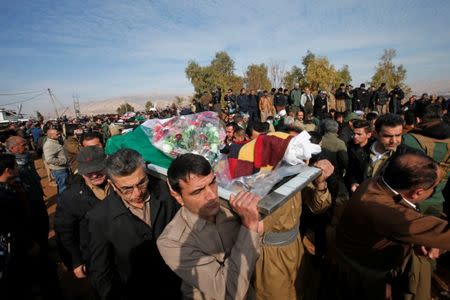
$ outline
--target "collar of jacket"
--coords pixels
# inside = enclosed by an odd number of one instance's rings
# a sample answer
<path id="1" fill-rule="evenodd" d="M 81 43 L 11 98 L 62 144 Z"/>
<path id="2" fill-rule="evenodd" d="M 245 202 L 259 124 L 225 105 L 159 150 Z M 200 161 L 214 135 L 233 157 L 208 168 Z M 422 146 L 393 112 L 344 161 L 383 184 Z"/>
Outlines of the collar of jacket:
<path id="1" fill-rule="evenodd" d="M 97 198 L 96 197 L 92 190 L 87 184 L 84 179 L 80 174 L 77 174 L 73 177 L 72 186 L 79 190 L 79 193 L 87 193 L 91 196 L 95 198 Z M 71 189 L 70 186 L 68 190 Z"/>
<path id="2" fill-rule="evenodd" d="M 392 198 L 395 203 L 399 204 L 408 208 L 413 208 L 411 209 L 417 210 L 417 208 L 415 204 L 406 199 L 400 194 L 387 184 L 382 176 L 378 176 L 377 182 Z"/>
<path id="3" fill-rule="evenodd" d="M 153 227 L 155 221 L 161 206 L 161 201 L 160 196 L 161 192 L 159 182 L 159 180 L 151 176 L 148 176 L 149 180 L 148 187 L 151 197 L 150 204 L 151 222 Z M 110 193 L 104 200 L 109 200 L 110 206 L 112 210 L 111 215 L 113 219 L 121 216 L 131 214 L 129 210 L 124 204 L 122 200 L 118 194 L 112 189 Z"/>

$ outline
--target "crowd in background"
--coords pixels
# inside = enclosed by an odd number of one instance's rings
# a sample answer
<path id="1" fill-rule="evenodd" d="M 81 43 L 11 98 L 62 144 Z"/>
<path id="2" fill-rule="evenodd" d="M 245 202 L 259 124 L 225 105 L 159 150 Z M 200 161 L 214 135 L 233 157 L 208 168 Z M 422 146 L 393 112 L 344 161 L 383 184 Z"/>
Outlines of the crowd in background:
<path id="1" fill-rule="evenodd" d="M 349 276 L 353 267 L 370 269 L 370 263 L 354 252 L 357 247 L 362 251 L 379 251 L 381 261 L 394 253 L 386 248 L 373 250 L 372 245 L 364 247 L 349 238 L 354 217 L 344 206 L 352 198 L 362 198 L 369 192 L 365 183 L 372 178 L 386 179 L 393 190 L 407 190 L 412 188 L 383 175 L 393 159 L 401 168 L 405 163 L 398 156 L 409 155 L 420 162 L 425 158 L 413 156 L 420 152 L 432 158 L 444 172 L 427 190 L 430 195 L 413 205 L 420 213 L 440 220 L 432 224 L 437 228 L 450 220 L 448 183 L 450 140 L 449 110 L 450 100 L 440 96 L 424 94 L 405 98 L 405 94 L 399 86 L 389 91 L 385 84 L 367 89 L 363 83 L 356 89 L 349 85 L 342 84 L 332 92 L 303 90 L 297 85 L 291 90 L 281 88 L 263 91 L 241 89 L 237 95 L 230 89 L 223 95 L 218 88 L 207 99 L 195 100 L 184 106 L 173 106 L 125 117 L 114 114 L 70 119 L 66 117 L 44 123 L 43 120 L 12 124 L 1 131 L 2 155 L 0 177 L 2 234 L 0 246 L 5 245 L 7 231 L 2 228 L 11 228 L 20 237 L 14 242 L 17 249 L 16 266 L 9 264 L 10 271 L 7 283 L 2 282 L 2 288 L 37 284 L 40 288 L 21 289 L 25 298 L 38 294 L 45 298 L 60 298 L 55 267 L 48 257 L 48 241 L 49 221 L 41 185 L 28 149 L 33 151 L 37 157 L 42 156 L 50 182 L 58 187 L 58 204 L 55 222 L 60 256 L 66 266 L 80 281 L 89 278 L 97 295 L 106 298 L 114 293 L 135 295 L 140 287 L 135 283 L 142 283 L 124 261 L 118 261 L 134 251 L 121 243 L 133 243 L 141 237 L 119 239 L 111 232 L 100 232 L 87 223 L 89 212 L 91 220 L 106 222 L 98 208 L 103 199 L 116 198 L 136 219 L 138 230 L 145 240 L 154 241 L 174 215 L 178 207 L 163 208 L 166 220 L 160 224 L 153 223 L 153 206 L 135 211 L 128 197 L 135 194 L 135 186 L 140 191 L 137 198 L 144 202 L 159 196 L 154 194 L 154 186 L 149 186 L 146 194 L 148 182 L 140 172 L 138 155 L 130 152 L 107 158 L 103 151 L 111 137 L 132 130 L 147 119 L 162 118 L 211 110 L 217 111 L 226 134 L 221 152 L 230 156 L 260 135 L 271 135 L 278 131 L 294 137 L 304 131 L 308 132 L 313 143 L 321 145 L 323 151 L 312 158 L 309 164 L 314 166 L 319 161 L 328 160 L 332 166 L 332 173 L 312 188 L 313 193 L 329 193 L 330 200 L 325 209 L 315 210 L 303 203 L 303 213 L 298 221 L 302 246 L 313 267 L 309 266 L 311 285 L 308 293 L 298 292 L 299 286 L 293 284 L 295 296 L 314 299 L 337 295 L 354 297 L 346 288 L 352 290 L 352 284 L 357 284 L 355 290 L 363 298 L 371 293 L 370 287 L 364 287 L 360 281 L 344 282 L 337 280 L 335 285 L 321 285 L 337 274 Z M 427 233 L 410 232 L 408 238 L 397 237 L 404 249 L 412 250 L 415 243 L 430 246 L 424 257 L 435 258 L 440 255 L 429 254 L 435 248 L 450 249 L 450 235 L 447 228 L 429 234 L 427 225 L 413 223 Z M 386 228 L 382 229 L 366 227 L 368 237 L 372 230 L 377 233 L 371 242 L 380 240 L 390 233 Z M 396 293 L 398 274 L 391 277 L 388 285 L 394 289 L 385 295 L 391 296 Z M 424 286 L 419 287 L 426 295 L 432 275 L 427 272 Z M 408 184 L 425 179 L 416 178 L 405 169 L 404 174 L 415 178 L 404 178 Z M 100 247 L 113 251 L 126 251 L 111 258 Z M 168 278 L 171 284 L 180 285 L 178 280 L 165 273 L 160 278 Z M 10 203 L 19 197 L 24 204 L 16 207 Z M 439 263 L 449 267 L 448 256 L 444 256 Z M 12 172 L 11 158 L 17 163 L 18 172 Z M 338 256 L 329 254 L 329 247 L 338 249 Z M 121 287 L 127 280 L 136 282 L 130 287 Z M 328 235 L 330 226 L 335 229 L 334 239 Z M 18 279 L 27 268 L 31 270 L 25 278 Z M 399 266 L 397 261 L 386 267 L 390 270 Z M 153 271 L 139 269 L 140 277 Z M 360 232 L 352 232 L 353 236 L 364 239 Z M 429 262 L 421 262 L 413 266 L 428 266 Z M 114 173 L 114 168 L 122 168 L 123 173 Z M 146 249 L 156 255 L 156 247 Z M 404 268 L 401 273 L 418 271 Z M 143 179 L 136 183 L 128 178 L 139 178 Z M 128 171 L 125 163 L 135 166 Z M 85 199 L 74 206 L 78 198 Z M 101 228 L 106 223 L 95 223 Z M 341 220 L 346 215 L 348 223 Z M 421 217 L 418 212 L 412 218 Z M 109 270 L 117 267 L 117 273 Z"/>

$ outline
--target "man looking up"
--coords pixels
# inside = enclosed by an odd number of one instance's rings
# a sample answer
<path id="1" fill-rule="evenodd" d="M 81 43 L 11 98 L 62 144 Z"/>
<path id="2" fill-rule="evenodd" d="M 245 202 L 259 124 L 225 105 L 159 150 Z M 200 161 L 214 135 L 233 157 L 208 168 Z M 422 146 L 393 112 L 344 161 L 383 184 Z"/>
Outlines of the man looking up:
<path id="1" fill-rule="evenodd" d="M 168 170 L 168 182 L 171 194 L 182 207 L 158 239 L 158 248 L 165 261 L 174 272 L 183 279 L 182 292 L 184 297 L 188 299 L 245 299 L 252 291 L 248 292 L 250 280 L 253 274 L 261 243 L 262 224 L 259 220 L 259 214 L 257 208 L 259 197 L 247 192 L 242 192 L 230 198 L 230 204 L 236 215 L 219 204 L 218 189 L 215 176 L 209 163 L 204 157 L 193 154 L 184 154 L 174 160 Z"/>

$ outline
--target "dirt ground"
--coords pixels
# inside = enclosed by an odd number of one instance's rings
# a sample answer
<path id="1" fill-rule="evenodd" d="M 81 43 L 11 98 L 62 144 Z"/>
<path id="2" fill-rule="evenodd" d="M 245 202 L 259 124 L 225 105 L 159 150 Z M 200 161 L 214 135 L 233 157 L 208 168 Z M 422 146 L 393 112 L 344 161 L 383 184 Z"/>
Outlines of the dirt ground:
<path id="1" fill-rule="evenodd" d="M 58 263 L 58 273 L 60 280 L 60 286 L 64 299 L 72 300 L 73 299 L 95 299 L 94 294 L 89 284 L 86 279 L 80 280 L 75 278 L 72 272 L 67 270 L 63 264 L 61 263 L 58 255 L 53 227 L 54 216 L 56 209 L 56 192 L 57 194 L 56 184 L 50 183 L 45 168 L 41 159 L 35 160 L 35 165 L 38 173 L 41 177 L 41 182 L 46 198 L 46 202 L 50 219 L 50 225 L 49 240 L 51 252 L 51 257 Z M 440 300 L 450 299 L 450 251 L 443 256 L 439 260 L 436 272 L 433 274 L 432 291 L 433 299 Z"/>

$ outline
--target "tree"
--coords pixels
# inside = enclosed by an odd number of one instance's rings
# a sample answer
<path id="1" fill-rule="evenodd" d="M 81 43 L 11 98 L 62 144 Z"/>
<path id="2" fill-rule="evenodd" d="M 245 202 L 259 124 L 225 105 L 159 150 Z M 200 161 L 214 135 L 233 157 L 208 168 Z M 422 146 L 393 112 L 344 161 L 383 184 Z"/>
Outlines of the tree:
<path id="1" fill-rule="evenodd" d="M 336 79 L 334 83 L 334 87 L 338 87 L 341 83 L 348 84 L 350 84 L 352 80 L 352 78 L 350 74 L 349 67 L 348 65 L 344 64 L 342 68 L 338 70 L 336 75 Z"/>
<path id="2" fill-rule="evenodd" d="M 386 83 L 386 87 L 389 89 L 393 89 L 397 85 L 405 90 L 409 90 L 409 87 L 405 83 L 406 75 L 407 71 L 402 64 L 398 65 L 393 64 L 393 60 L 396 55 L 396 49 L 385 49 L 383 55 L 382 55 L 373 75 L 371 84 L 377 87 L 381 85 L 381 83 Z"/>
<path id="3" fill-rule="evenodd" d="M 337 73 L 333 65 L 329 63 L 328 59 L 325 57 L 318 57 L 308 62 L 308 66 L 305 75 L 305 79 L 309 86 L 311 90 L 325 90 L 330 91 L 333 87 L 336 81 Z"/>
<path id="4" fill-rule="evenodd" d="M 309 50 L 308 50 L 305 56 L 303 56 L 301 60 L 303 68 L 295 65 L 291 68 L 291 71 L 287 72 L 283 80 L 285 87 L 290 89 L 293 88 L 294 84 L 299 83 L 301 90 L 309 86 L 312 90 L 316 90 L 320 89 L 330 91 L 333 87 L 337 87 L 341 83 L 350 83 L 352 79 L 350 73 L 348 65 L 344 65 L 341 69 L 337 70 L 328 60 L 326 57 L 317 56 Z"/>
<path id="5" fill-rule="evenodd" d="M 281 87 L 283 80 L 285 76 L 286 72 L 285 64 L 281 61 L 271 60 L 269 64 L 269 75 L 272 86 L 273 87 Z"/>
<path id="6" fill-rule="evenodd" d="M 225 76 L 233 76 L 234 74 L 234 62 L 226 52 L 222 51 L 215 54 L 215 58 L 211 61 L 211 67 L 209 67 L 213 70 L 213 74 L 218 75 L 216 74 L 221 74 Z"/>
<path id="7" fill-rule="evenodd" d="M 181 106 L 185 100 L 184 98 L 179 96 L 175 96 L 175 102 L 174 102 L 177 106 Z"/>
<path id="8" fill-rule="evenodd" d="M 308 70 L 310 63 L 316 60 L 316 55 L 314 54 L 309 50 L 308 49 L 306 55 L 302 57 L 302 63 L 304 67 L 303 72 L 303 74 L 306 74 Z"/>
<path id="9" fill-rule="evenodd" d="M 127 112 L 134 112 L 134 107 L 130 105 L 130 104 L 126 102 L 126 103 L 120 105 L 116 110 L 119 115 L 122 115 L 126 113 Z"/>
<path id="10" fill-rule="evenodd" d="M 283 84 L 285 88 L 289 89 L 293 89 L 294 85 L 298 83 L 299 85 L 304 79 L 304 77 L 302 69 L 294 65 L 291 69 L 290 71 L 286 72 L 285 76 L 283 79 Z"/>
<path id="11" fill-rule="evenodd" d="M 147 113 L 151 111 L 155 106 L 151 100 L 148 100 L 145 104 L 145 110 Z"/>
<path id="12" fill-rule="evenodd" d="M 222 51 L 216 53 L 214 58 L 208 66 L 201 66 L 196 62 L 192 60 L 189 61 L 185 71 L 187 77 L 191 82 L 195 89 L 196 97 L 199 97 L 206 92 L 210 92 L 219 86 L 223 92 L 224 91 L 231 87 L 235 91 L 239 90 L 243 85 L 243 78 L 234 74 L 234 62 L 227 53 Z"/>
<path id="13" fill-rule="evenodd" d="M 259 90 L 270 90 L 271 86 L 271 83 L 268 77 L 268 70 L 266 65 L 264 64 L 256 65 L 258 64 L 253 64 L 248 66 L 245 75 L 244 82 L 245 84 L 247 89 Z"/>

